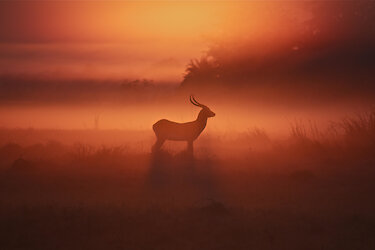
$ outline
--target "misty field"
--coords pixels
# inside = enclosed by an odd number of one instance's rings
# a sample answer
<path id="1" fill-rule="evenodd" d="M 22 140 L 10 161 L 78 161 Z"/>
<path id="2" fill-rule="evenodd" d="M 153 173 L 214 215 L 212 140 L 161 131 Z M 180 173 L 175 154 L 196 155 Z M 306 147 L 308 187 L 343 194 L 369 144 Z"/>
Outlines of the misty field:
<path id="1" fill-rule="evenodd" d="M 154 139 L 151 134 L 144 136 L 147 140 L 137 143 L 143 133 L 92 130 L 84 131 L 1 130 L 0 165 L 0 249 L 375 249 L 375 201 L 373 193 L 375 186 L 375 113 L 340 120 L 330 130 L 321 131 L 311 123 L 291 123 L 289 136 L 285 139 L 272 139 L 263 129 L 252 129 L 235 137 L 227 136 L 203 136 L 197 140 L 194 157 L 184 150 L 185 144 L 169 147 L 156 154 L 149 153 Z M 124 145 L 98 145 L 93 138 L 107 138 L 111 136 L 118 139 L 129 138 Z M 86 143 L 74 142 L 78 138 Z M 83 138 L 91 138 L 91 144 Z"/>
<path id="2" fill-rule="evenodd" d="M 269 1 L 201 1 L 102 1 L 24 1 L 0 0 L 0 250 L 252 250 L 375 250 L 375 0 Z"/>

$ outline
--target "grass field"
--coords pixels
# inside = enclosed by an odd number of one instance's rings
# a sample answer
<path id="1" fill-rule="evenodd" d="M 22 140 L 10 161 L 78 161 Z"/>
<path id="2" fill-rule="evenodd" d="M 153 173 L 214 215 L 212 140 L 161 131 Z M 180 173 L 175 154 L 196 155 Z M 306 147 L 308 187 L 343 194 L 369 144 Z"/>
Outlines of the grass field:
<path id="1" fill-rule="evenodd" d="M 194 157 L 183 150 L 185 145 L 169 145 L 161 152 L 152 155 L 149 150 L 154 139 L 151 134 L 116 131 L 73 131 L 1 130 L 0 165 L 0 249 L 346 249 L 375 249 L 375 201 L 373 193 L 375 189 L 375 112 L 333 122 L 331 128 L 321 131 L 311 123 L 294 122 L 290 127 L 290 133 L 286 139 L 271 138 L 263 129 L 252 129 L 236 137 L 224 136 L 203 136 L 197 140 Z M 117 139 L 99 146 L 100 138 L 108 138 L 110 133 Z M 123 139 L 124 144 L 117 143 Z"/>

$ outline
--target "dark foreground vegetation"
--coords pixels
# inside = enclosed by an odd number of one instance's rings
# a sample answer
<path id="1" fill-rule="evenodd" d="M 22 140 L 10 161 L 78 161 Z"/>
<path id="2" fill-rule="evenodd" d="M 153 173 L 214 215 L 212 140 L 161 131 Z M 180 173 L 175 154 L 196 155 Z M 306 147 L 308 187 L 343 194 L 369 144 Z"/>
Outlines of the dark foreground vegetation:
<path id="1" fill-rule="evenodd" d="M 330 130 L 323 132 L 310 125 L 292 124 L 290 137 L 284 141 L 270 139 L 266 133 L 260 129 L 253 130 L 234 141 L 224 138 L 213 139 L 201 138 L 196 144 L 201 144 L 194 157 L 183 151 L 173 154 L 166 151 L 153 155 L 144 151 L 133 151 L 121 146 L 110 146 L 96 147 L 84 144 L 69 145 L 53 142 L 30 145 L 22 145 L 2 142 L 0 150 L 0 249 L 332 249 L 375 249 L 375 201 L 373 193 L 375 189 L 375 114 L 371 113 L 354 118 L 349 118 L 334 124 Z"/>

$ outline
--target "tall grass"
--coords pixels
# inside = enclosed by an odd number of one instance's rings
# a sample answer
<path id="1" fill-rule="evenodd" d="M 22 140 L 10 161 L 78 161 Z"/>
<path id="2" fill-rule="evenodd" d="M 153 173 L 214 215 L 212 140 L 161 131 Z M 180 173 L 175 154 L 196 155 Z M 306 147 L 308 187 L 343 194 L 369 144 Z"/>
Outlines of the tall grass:
<path id="1" fill-rule="evenodd" d="M 344 132 L 344 138 L 348 145 L 363 146 L 375 147 L 375 111 L 359 114 L 355 117 L 347 117 L 342 120 L 338 125 Z"/>
<path id="2" fill-rule="evenodd" d="M 304 142 L 308 141 L 316 143 L 322 142 L 322 141 L 325 137 L 324 133 L 320 130 L 319 131 L 318 127 L 314 121 L 308 120 L 307 124 L 300 120 L 295 120 L 294 122 L 290 124 L 290 136 L 291 138 L 300 142 Z"/>
<path id="3" fill-rule="evenodd" d="M 297 158 L 306 162 L 316 159 L 325 159 L 334 156 L 342 161 L 350 156 L 352 160 L 359 159 L 371 159 L 375 149 L 375 111 L 341 119 L 333 123 L 329 128 L 325 129 L 318 128 L 316 122 L 296 120 L 290 124 L 289 140 L 278 140 L 271 138 L 265 130 L 257 127 L 250 129 L 236 137 L 231 135 L 213 138 L 209 140 L 202 138 L 197 142 L 196 157 L 208 157 L 208 153 L 201 150 L 207 148 L 216 153 L 210 156 L 222 158 L 233 156 L 240 157 L 251 155 L 253 160 L 263 159 L 275 157 L 282 157 L 286 162 Z M 59 165 L 71 164 L 75 166 L 84 166 L 88 167 L 122 165 L 128 162 L 144 161 L 149 155 L 148 149 L 134 152 L 129 150 L 128 146 L 121 145 L 113 146 L 95 146 L 85 143 L 79 143 L 69 146 L 56 141 L 50 141 L 44 144 L 40 143 L 29 146 L 25 146 L 9 143 L 0 148 L 0 168 L 5 169 L 11 166 L 14 161 L 21 158 L 35 162 L 55 162 Z"/>

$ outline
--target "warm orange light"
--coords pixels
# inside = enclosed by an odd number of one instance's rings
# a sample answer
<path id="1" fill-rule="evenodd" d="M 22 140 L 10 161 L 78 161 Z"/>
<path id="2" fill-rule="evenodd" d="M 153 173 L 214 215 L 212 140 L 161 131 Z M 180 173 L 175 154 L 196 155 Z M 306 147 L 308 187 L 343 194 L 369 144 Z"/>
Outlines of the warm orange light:
<path id="1" fill-rule="evenodd" d="M 241 1 L 237 2 L 221 1 L 174 1 L 138 2 L 118 1 L 110 2 L 94 1 L 64 2 L 56 1 L 46 2 L 1 3 L 0 14 L 6 22 L 6 30 L 2 31 L 12 42 L 0 44 L 0 53 L 6 51 L 7 57 L 0 58 L 0 65 L 3 71 L 10 73 L 17 73 L 65 75 L 70 77 L 97 78 L 145 78 L 164 81 L 181 82 L 186 65 L 190 59 L 200 57 L 212 43 L 244 40 L 253 46 L 253 51 L 262 52 L 278 46 L 286 38 L 299 33 L 283 22 L 289 18 L 294 19 L 308 18 L 308 13 L 303 12 L 303 4 L 267 3 Z M 288 6 L 289 13 L 283 12 L 284 6 Z"/>

